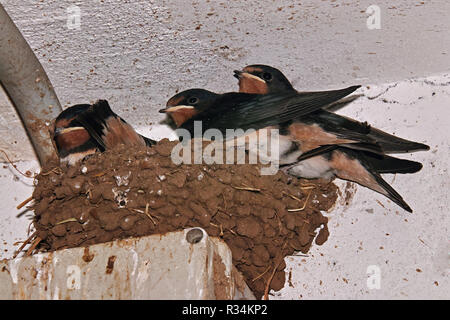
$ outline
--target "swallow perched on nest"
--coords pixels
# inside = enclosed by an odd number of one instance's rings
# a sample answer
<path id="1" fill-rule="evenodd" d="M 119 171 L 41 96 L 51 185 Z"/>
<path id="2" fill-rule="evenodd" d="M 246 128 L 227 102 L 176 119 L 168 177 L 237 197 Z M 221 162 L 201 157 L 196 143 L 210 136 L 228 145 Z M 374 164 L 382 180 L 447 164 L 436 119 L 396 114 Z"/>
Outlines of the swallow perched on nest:
<path id="1" fill-rule="evenodd" d="M 240 128 L 245 130 L 250 129 L 260 129 L 269 126 L 275 126 L 319 110 L 325 106 L 346 96 L 356 90 L 360 86 L 354 86 L 343 89 L 303 93 L 291 92 L 284 92 L 264 95 L 232 92 L 219 94 L 203 89 L 192 89 L 181 92 L 169 99 L 165 108 L 159 111 L 165 113 L 173 119 L 177 127 L 193 131 L 194 121 L 202 121 L 203 132 L 211 128 L 218 129 L 225 133 L 226 129 Z"/>
<path id="2" fill-rule="evenodd" d="M 301 119 L 302 124 L 308 129 L 317 133 L 321 136 L 327 135 L 331 137 L 339 137 L 350 140 L 358 139 L 365 140 L 370 139 L 380 145 L 384 153 L 404 153 L 425 150 L 429 150 L 429 146 L 417 142 L 406 140 L 372 127 L 365 122 L 364 123 L 324 110 L 320 110 L 314 113 L 311 113 Z M 246 67 L 241 71 L 235 70 L 234 75 L 239 81 L 239 92 L 259 94 L 265 94 L 285 92 L 297 92 L 286 77 L 278 69 L 264 65 L 251 65 Z M 332 140 L 327 142 L 333 143 Z"/>
<path id="3" fill-rule="evenodd" d="M 150 146 L 155 144 L 156 142 L 139 134 L 124 120 L 111 110 L 110 106 L 106 100 L 99 100 L 92 105 L 86 104 L 81 104 L 72 106 L 65 110 L 55 119 L 53 133 L 53 138 L 61 162 L 71 165 L 96 152 L 101 152 L 113 148 L 118 144 Z"/>
<path id="4" fill-rule="evenodd" d="M 422 167 L 421 163 L 388 156 L 384 153 L 396 153 L 429 150 L 429 146 L 424 144 L 399 138 L 375 128 L 367 124 L 322 109 L 285 123 L 280 128 L 280 133 L 292 141 L 292 148 L 282 156 L 288 159 L 284 161 L 287 165 L 284 169 L 291 175 L 306 178 L 333 178 L 334 176 L 360 184 L 384 195 L 406 210 L 412 213 L 412 210 L 397 192 L 381 178 L 380 173 L 413 173 L 419 171 Z M 269 94 L 285 92 L 297 92 L 286 77 L 278 69 L 264 65 L 251 65 L 246 67 L 241 71 L 234 71 L 234 75 L 239 81 L 240 92 L 259 94 Z"/>
<path id="5" fill-rule="evenodd" d="M 92 138 L 88 132 L 77 119 L 79 115 L 87 110 L 91 106 L 88 104 L 79 104 L 70 107 L 61 112 L 55 120 L 54 122 L 52 138 L 54 142 L 61 162 L 72 165 L 86 157 L 104 149 Z"/>

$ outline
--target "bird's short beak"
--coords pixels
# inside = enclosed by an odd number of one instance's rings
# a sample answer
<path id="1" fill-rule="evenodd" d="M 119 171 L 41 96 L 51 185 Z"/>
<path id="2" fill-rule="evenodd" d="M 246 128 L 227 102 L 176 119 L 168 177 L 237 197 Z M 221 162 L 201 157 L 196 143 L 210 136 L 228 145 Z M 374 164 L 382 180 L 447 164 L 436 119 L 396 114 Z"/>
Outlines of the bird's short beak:
<path id="1" fill-rule="evenodd" d="M 256 80 L 261 82 L 266 83 L 264 80 L 254 75 L 244 71 L 234 70 L 234 77 L 235 77 L 240 80 L 240 79 L 245 78 Z"/>
<path id="2" fill-rule="evenodd" d="M 177 128 L 178 127 L 179 127 L 184 123 L 196 115 L 197 111 L 196 110 L 193 106 L 185 105 L 178 105 L 176 106 L 168 106 L 167 108 L 159 110 L 160 113 L 164 113 L 168 115 L 169 119 L 170 117 L 175 124 Z"/>
<path id="3" fill-rule="evenodd" d="M 183 105 L 179 105 L 177 106 L 173 106 L 169 107 L 159 110 L 159 113 L 170 113 L 177 112 L 181 110 L 191 110 L 195 108 L 193 106 Z"/>
<path id="4" fill-rule="evenodd" d="M 242 76 L 243 72 L 238 70 L 234 70 L 234 72 L 233 70 L 234 74 L 233 76 L 238 79 L 240 79 Z"/>

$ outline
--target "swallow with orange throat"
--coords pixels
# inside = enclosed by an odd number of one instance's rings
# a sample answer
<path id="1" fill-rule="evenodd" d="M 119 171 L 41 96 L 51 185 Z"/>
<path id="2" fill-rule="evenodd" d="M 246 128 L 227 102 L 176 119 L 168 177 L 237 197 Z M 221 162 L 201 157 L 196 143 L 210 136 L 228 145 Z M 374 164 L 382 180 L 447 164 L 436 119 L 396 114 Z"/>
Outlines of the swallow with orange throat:
<path id="1" fill-rule="evenodd" d="M 422 164 L 418 162 L 395 158 L 383 153 L 408 152 L 430 149 L 427 145 L 399 138 L 372 127 L 366 124 L 322 109 L 281 125 L 282 134 L 292 141 L 292 147 L 286 154 L 280 155 L 285 158 L 285 170 L 292 175 L 305 178 L 322 178 L 331 179 L 335 177 L 356 182 L 386 196 L 407 211 L 412 212 L 411 208 L 393 188 L 383 180 L 380 174 L 385 173 L 414 173 L 422 169 Z M 266 94 L 272 94 L 278 92 L 297 92 L 286 77 L 278 69 L 264 65 L 251 65 L 246 67 L 241 71 L 234 71 L 234 75 L 239 81 L 240 92 Z M 383 152 L 378 151 L 379 146 Z"/>
<path id="2" fill-rule="evenodd" d="M 302 122 L 306 128 L 324 135 L 331 137 L 337 137 L 351 141 L 357 145 L 358 142 L 367 142 L 368 138 L 377 143 L 382 149 L 384 153 L 405 153 L 429 150 L 429 146 L 424 144 L 400 138 L 372 127 L 366 122 L 362 122 L 321 109 L 317 112 L 308 114 L 308 116 L 302 117 Z M 285 92 L 295 92 L 302 93 L 295 90 L 290 82 L 281 71 L 273 67 L 265 65 L 250 65 L 240 70 L 235 70 L 234 75 L 239 81 L 239 92 L 259 94 L 265 94 Z M 340 141 L 328 141 L 330 144 L 341 143 Z"/>
<path id="3" fill-rule="evenodd" d="M 72 165 L 88 156 L 100 151 L 104 151 L 104 148 L 96 142 L 78 120 L 78 116 L 89 108 L 91 104 L 79 104 L 70 107 L 61 112 L 55 120 L 54 123 L 52 133 L 52 137 L 61 163 L 67 163 L 68 165 Z"/>
<path id="4" fill-rule="evenodd" d="M 259 140 L 261 129 L 274 129 L 279 130 L 286 123 L 315 111 L 354 92 L 360 86 L 353 86 L 347 88 L 335 90 L 316 92 L 310 92 L 302 94 L 295 92 L 286 92 L 263 95 L 231 92 L 222 94 L 218 94 L 204 89 L 190 89 L 177 94 L 168 100 L 166 108 L 159 111 L 172 118 L 178 128 L 185 129 L 190 133 L 190 137 L 196 137 L 198 133 L 204 134 L 206 130 L 213 129 L 219 130 L 222 135 L 228 140 L 228 129 L 232 130 L 232 138 L 244 137 L 240 141 L 245 143 L 247 150 L 252 151 L 247 144 L 246 138 L 255 137 Z M 280 155 L 289 154 L 295 145 L 293 141 L 287 137 L 281 135 L 277 145 Z M 291 160 L 284 157 L 275 160 L 280 164 L 290 164 Z M 381 152 L 374 143 L 372 149 Z M 270 136 L 266 145 L 272 145 Z M 262 148 L 258 144 L 258 157 Z M 196 126 L 199 121 L 202 129 Z"/>
<path id="5" fill-rule="evenodd" d="M 227 129 L 253 129 L 257 130 L 265 127 L 276 126 L 291 120 L 319 110 L 323 107 L 348 95 L 356 90 L 360 86 L 353 86 L 343 89 L 326 91 L 310 92 L 302 94 L 294 92 L 284 92 L 264 95 L 232 92 L 219 94 L 203 89 L 191 89 L 178 93 L 168 100 L 166 108 L 159 110 L 173 120 L 177 128 L 184 128 L 193 133 L 195 121 L 202 121 L 202 133 L 213 128 L 225 133 Z"/>
<path id="6" fill-rule="evenodd" d="M 71 106 L 59 114 L 54 123 L 53 138 L 61 163 L 66 163 L 72 165 L 97 152 L 101 152 L 115 147 L 120 144 L 131 146 L 135 145 L 152 146 L 157 142 L 139 134 L 123 119 L 113 112 L 106 100 L 99 100 L 93 104 L 82 104 Z"/>

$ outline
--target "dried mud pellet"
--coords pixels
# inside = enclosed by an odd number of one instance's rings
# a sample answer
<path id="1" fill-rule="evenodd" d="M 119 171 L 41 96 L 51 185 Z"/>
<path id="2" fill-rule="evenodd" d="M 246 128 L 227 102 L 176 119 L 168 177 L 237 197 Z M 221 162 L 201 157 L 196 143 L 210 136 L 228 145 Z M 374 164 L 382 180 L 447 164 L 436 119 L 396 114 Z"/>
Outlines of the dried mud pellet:
<path id="1" fill-rule="evenodd" d="M 282 225 L 279 225 L 279 231 L 280 235 L 282 235 L 284 237 L 288 236 L 292 231 L 290 231 L 290 230 L 286 228 L 284 224 L 280 224 Z"/>
<path id="2" fill-rule="evenodd" d="M 284 218 L 284 220 L 286 228 L 290 230 L 294 230 L 296 226 L 296 218 L 292 212 L 291 214 L 287 214 Z"/>
<path id="3" fill-rule="evenodd" d="M 271 219 L 266 219 L 265 222 L 267 223 L 273 228 L 277 230 L 278 233 L 279 231 L 279 227 L 280 229 L 281 220 L 277 217 L 275 217 Z"/>
<path id="4" fill-rule="evenodd" d="M 36 216 L 40 216 L 42 214 L 47 210 L 49 203 L 49 199 L 43 199 L 35 205 L 34 210 Z"/>
<path id="5" fill-rule="evenodd" d="M 245 238 L 241 237 L 232 237 L 234 238 L 233 245 L 239 248 L 243 249 L 247 249 L 249 247 L 249 243 Z"/>
<path id="6" fill-rule="evenodd" d="M 255 219 L 250 217 L 249 217 L 242 219 L 237 222 L 237 233 L 241 235 L 246 236 L 250 238 L 256 237 L 258 235 L 262 232 L 262 228 L 260 223 Z"/>
<path id="7" fill-rule="evenodd" d="M 225 184 L 230 184 L 232 180 L 232 175 L 228 172 L 225 170 L 218 170 L 216 173 L 217 176 L 219 181 Z"/>
<path id="8" fill-rule="evenodd" d="M 241 216 L 249 216 L 251 212 L 251 207 L 247 205 L 243 205 L 245 206 L 238 206 L 237 209 L 237 214 Z"/>
<path id="9" fill-rule="evenodd" d="M 99 216 L 98 211 L 96 208 L 91 208 L 89 209 L 88 210 L 88 215 L 92 216 L 94 219 L 99 220 Z"/>
<path id="10" fill-rule="evenodd" d="M 79 172 L 79 168 L 75 167 L 77 166 L 72 166 L 67 170 L 66 175 L 67 177 L 72 178 L 78 176 Z"/>
<path id="11" fill-rule="evenodd" d="M 270 219 L 274 217 L 275 215 L 275 210 L 272 208 L 267 207 L 263 207 L 259 212 L 259 216 L 265 219 Z"/>
<path id="12" fill-rule="evenodd" d="M 61 237 L 65 235 L 66 233 L 66 228 L 64 224 L 60 224 L 60 225 L 53 226 L 51 230 L 52 234 L 58 237 Z"/>
<path id="13" fill-rule="evenodd" d="M 284 287 L 285 281 L 285 272 L 283 271 L 278 271 L 280 272 L 276 272 L 271 282 L 270 287 L 272 289 L 275 291 L 279 291 L 280 290 Z"/>
<path id="14" fill-rule="evenodd" d="M 286 215 L 291 214 L 291 213 L 286 210 L 282 210 L 284 211 L 277 211 L 277 219 L 279 219 L 283 220 Z"/>
<path id="15" fill-rule="evenodd" d="M 117 215 L 111 214 L 111 216 L 104 224 L 103 228 L 107 231 L 112 231 L 117 229 L 120 225 L 120 219 Z"/>
<path id="16" fill-rule="evenodd" d="M 171 221 L 170 223 L 173 227 L 178 228 L 182 227 L 182 226 L 186 225 L 187 221 L 189 220 L 186 216 L 182 215 L 176 215 Z"/>
<path id="17" fill-rule="evenodd" d="M 54 193 L 57 199 L 62 199 L 66 197 L 66 196 L 70 196 L 72 195 L 72 191 L 66 186 L 61 186 L 56 188 L 55 187 Z"/>
<path id="18" fill-rule="evenodd" d="M 181 172 L 177 172 L 169 176 L 168 181 L 168 183 L 173 185 L 179 188 L 181 188 L 185 185 L 186 181 L 186 175 Z"/>
<path id="19" fill-rule="evenodd" d="M 192 209 L 196 216 L 203 216 L 208 214 L 208 212 L 199 204 L 195 202 L 190 202 L 189 207 Z"/>
<path id="20" fill-rule="evenodd" d="M 266 247 L 271 257 L 273 258 L 278 254 L 280 250 L 278 246 L 277 246 L 272 243 L 268 243 Z"/>
<path id="21" fill-rule="evenodd" d="M 115 195 L 112 189 L 113 188 L 111 184 L 107 185 L 103 186 L 105 187 L 99 188 L 99 190 L 103 199 L 111 201 L 115 201 Z"/>
<path id="22" fill-rule="evenodd" d="M 251 251 L 249 250 L 243 250 L 243 255 L 241 261 L 241 262 L 247 266 L 251 266 L 254 267 L 254 265 L 251 259 Z"/>
<path id="23" fill-rule="evenodd" d="M 138 235 L 144 235 L 150 232 L 150 230 L 153 230 L 153 225 L 151 221 L 149 221 L 145 222 L 144 220 L 140 220 L 138 221 L 137 221 L 132 230 L 134 230 L 137 236 Z M 149 218 L 148 220 L 150 220 Z"/>
<path id="24" fill-rule="evenodd" d="M 109 232 L 104 232 L 100 233 L 98 237 L 101 242 L 99 243 L 107 242 L 111 241 L 113 238 L 113 233 Z"/>
<path id="25" fill-rule="evenodd" d="M 50 183 L 55 186 L 59 185 L 61 182 L 60 176 L 54 173 L 50 173 L 48 176 L 48 179 L 49 183 Z"/>
<path id="26" fill-rule="evenodd" d="M 195 215 L 195 219 L 203 226 L 208 226 L 211 220 L 211 215 L 208 213 L 204 213 L 206 214 Z"/>
<path id="27" fill-rule="evenodd" d="M 244 250 L 243 249 L 236 246 L 232 246 L 231 248 L 233 260 L 234 259 L 238 261 L 242 260 L 244 252 Z"/>
<path id="28" fill-rule="evenodd" d="M 276 210 L 277 213 L 285 212 L 286 210 L 286 204 L 285 204 L 282 202 L 274 202 L 272 205 L 273 209 Z"/>
<path id="29" fill-rule="evenodd" d="M 252 283 L 253 289 L 254 290 L 258 292 L 262 292 L 263 293 L 265 289 L 265 284 L 264 279 L 258 279 Z"/>
<path id="30" fill-rule="evenodd" d="M 318 211 L 319 218 L 320 216 L 318 223 L 321 224 L 326 225 L 328 221 L 328 217 L 324 216 L 319 212 Z"/>
<path id="31" fill-rule="evenodd" d="M 81 224 L 77 222 L 69 222 L 66 224 L 66 228 L 67 232 L 74 233 L 79 233 L 83 231 L 83 228 Z"/>
<path id="32" fill-rule="evenodd" d="M 138 165 L 140 169 L 153 169 L 157 164 L 155 163 L 157 162 L 152 159 L 146 158 L 147 159 L 143 159 L 138 162 Z"/>
<path id="33" fill-rule="evenodd" d="M 70 214 L 67 215 L 67 218 L 70 219 L 75 219 L 79 221 L 82 214 L 83 210 L 81 207 L 77 207 L 70 210 Z"/>
<path id="34" fill-rule="evenodd" d="M 89 220 L 90 216 L 90 214 L 88 210 L 83 210 L 85 211 L 82 211 L 78 219 L 79 222 L 81 223 L 85 223 Z"/>
<path id="35" fill-rule="evenodd" d="M 36 188 L 33 192 L 32 195 L 33 200 L 34 198 L 35 204 L 42 200 L 43 198 L 47 196 L 47 198 L 50 194 L 54 194 L 49 189 L 45 189 L 41 190 Z M 44 195 L 44 193 L 49 193 L 46 195 Z"/>
<path id="36" fill-rule="evenodd" d="M 276 231 L 271 225 L 266 223 L 263 227 L 264 231 L 264 238 L 265 236 L 268 240 L 276 235 Z"/>
<path id="37" fill-rule="evenodd" d="M 286 264 L 284 259 L 282 260 L 281 260 L 277 267 L 277 271 L 281 271 L 285 269 L 286 268 Z"/>
<path id="38" fill-rule="evenodd" d="M 165 205 L 157 210 L 158 214 L 160 214 L 166 217 L 173 217 L 175 215 L 176 207 L 175 207 L 172 205 Z"/>
<path id="39" fill-rule="evenodd" d="M 220 204 L 222 201 L 222 200 L 216 197 L 209 199 L 206 203 L 207 210 L 208 210 L 211 215 L 215 215 L 219 208 Z"/>
<path id="40" fill-rule="evenodd" d="M 191 195 L 192 194 L 188 191 L 190 190 L 183 189 L 179 191 L 178 192 L 179 197 L 183 199 L 184 200 L 188 199 Z"/>
<path id="41" fill-rule="evenodd" d="M 68 240 L 62 237 L 57 237 L 59 238 L 54 238 L 52 242 L 51 243 L 52 247 L 56 250 L 61 249 L 68 246 Z"/>
<path id="42" fill-rule="evenodd" d="M 220 234 L 220 230 L 216 228 L 212 227 L 214 226 L 208 225 L 210 226 L 202 226 L 203 228 L 210 237 L 221 237 Z"/>
<path id="43" fill-rule="evenodd" d="M 300 251 L 303 247 L 302 242 L 297 238 L 295 237 L 291 239 L 290 238 L 289 242 L 288 242 L 291 247 L 292 248 L 297 251 Z"/>
<path id="44" fill-rule="evenodd" d="M 153 147 L 153 148 L 156 152 L 164 157 L 167 157 L 171 155 L 172 149 L 173 148 L 172 145 L 161 143 L 160 143 Z M 163 140 L 165 140 L 164 138 Z"/>
<path id="45" fill-rule="evenodd" d="M 317 236 L 315 240 L 315 242 L 317 245 L 321 245 L 328 239 L 329 235 L 329 231 L 327 225 L 324 225 L 322 229 L 320 230 L 318 235 Z"/>
<path id="46" fill-rule="evenodd" d="M 264 246 L 258 245 L 259 246 L 255 246 L 252 252 L 251 256 L 253 264 L 257 266 L 265 266 L 270 257 L 270 256 L 268 252 Z"/>
<path id="47" fill-rule="evenodd" d="M 247 195 L 244 193 L 249 191 L 238 190 L 238 191 L 234 193 L 233 200 L 236 204 L 243 205 L 245 205 L 249 203 L 248 200 L 248 195 Z"/>
<path id="48" fill-rule="evenodd" d="M 138 219 L 138 217 L 134 215 L 128 215 L 124 217 L 123 217 L 120 222 L 120 227 L 121 229 L 126 231 L 132 229 L 135 224 L 135 223 Z"/>
<path id="49" fill-rule="evenodd" d="M 48 231 L 43 230 L 39 230 L 39 232 L 38 230 L 36 236 L 39 237 L 39 238 L 44 240 L 47 239 L 48 235 Z"/>
<path id="50" fill-rule="evenodd" d="M 281 200 L 283 197 L 283 192 L 281 190 L 277 189 L 273 190 L 271 190 L 271 195 L 277 200 Z"/>
<path id="51" fill-rule="evenodd" d="M 98 209 L 95 209 L 91 210 L 90 214 L 95 217 L 99 220 L 100 224 L 104 224 L 108 223 L 109 220 L 115 216 L 113 213 L 105 210 L 105 211 Z"/>
<path id="52" fill-rule="evenodd" d="M 183 205 L 185 202 L 185 200 L 180 197 L 169 197 L 167 200 L 169 203 L 175 206 Z"/>
<path id="53" fill-rule="evenodd" d="M 94 204 L 100 202 L 100 201 L 102 198 L 102 190 L 99 189 L 101 188 L 90 188 L 88 192 L 88 198 L 90 202 Z"/>
<path id="54" fill-rule="evenodd" d="M 167 203 L 164 199 L 156 198 L 157 199 L 153 199 L 148 202 L 150 208 L 155 209 L 161 208 L 168 204 Z"/>
<path id="55" fill-rule="evenodd" d="M 199 190 L 198 193 L 198 199 L 203 202 L 205 202 L 209 199 L 216 196 L 216 192 L 214 191 L 212 186 L 207 186 L 207 188 Z"/>
<path id="56" fill-rule="evenodd" d="M 302 246 L 304 246 L 308 244 L 310 240 L 310 236 L 308 230 L 308 225 L 306 224 L 302 226 L 301 231 L 298 238 Z"/>
<path id="57" fill-rule="evenodd" d="M 194 218 L 195 214 L 194 211 L 187 207 L 183 206 L 180 206 L 176 208 L 176 212 L 187 217 L 189 219 L 190 219 Z"/>
<path id="58" fill-rule="evenodd" d="M 228 230 L 233 229 L 236 225 L 236 221 L 235 219 L 231 219 L 230 217 L 223 213 L 219 212 L 220 213 L 216 214 L 215 218 L 220 225 L 222 225 L 222 227 L 224 230 Z"/>
<path id="59" fill-rule="evenodd" d="M 83 192 L 84 192 L 84 185 L 85 179 L 83 176 L 79 176 L 71 179 L 67 182 L 67 186 L 69 187 L 73 194 L 79 194 Z"/>

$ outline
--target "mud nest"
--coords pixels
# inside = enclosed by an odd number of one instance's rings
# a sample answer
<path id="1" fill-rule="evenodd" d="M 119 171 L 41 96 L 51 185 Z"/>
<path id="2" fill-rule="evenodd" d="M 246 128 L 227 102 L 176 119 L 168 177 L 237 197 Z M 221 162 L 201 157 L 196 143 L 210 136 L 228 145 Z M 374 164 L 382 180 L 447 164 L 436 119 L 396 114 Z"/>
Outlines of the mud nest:
<path id="1" fill-rule="evenodd" d="M 327 218 L 320 213 L 333 207 L 337 197 L 337 187 L 333 184 L 289 177 L 280 171 L 274 175 L 261 176 L 259 165 L 176 165 L 171 161 L 170 154 L 175 143 L 164 139 L 151 148 L 128 148 L 122 147 L 93 156 L 78 165 L 70 167 L 46 167 L 36 178 L 37 183 L 33 194 L 34 224 L 40 242 L 36 249 L 40 251 L 49 251 L 95 244 L 123 238 L 165 233 L 191 227 L 203 227 L 210 236 L 221 237 L 231 249 L 235 267 L 241 272 L 257 298 L 261 298 L 267 287 L 278 292 L 285 284 L 284 257 L 297 252 L 307 253 L 313 242 L 321 246 L 328 238 Z"/>

